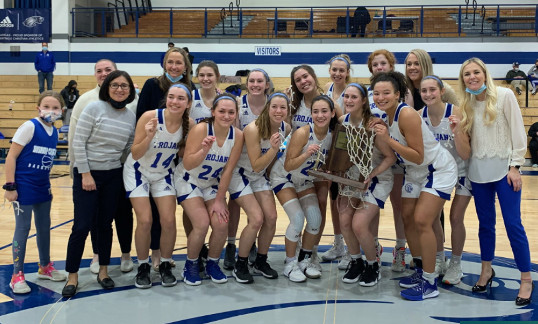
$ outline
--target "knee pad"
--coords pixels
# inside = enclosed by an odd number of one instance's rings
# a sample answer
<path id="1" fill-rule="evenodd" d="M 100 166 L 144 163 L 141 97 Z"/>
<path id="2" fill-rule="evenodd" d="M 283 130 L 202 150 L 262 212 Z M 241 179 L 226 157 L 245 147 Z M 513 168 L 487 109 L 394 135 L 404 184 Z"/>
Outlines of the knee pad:
<path id="1" fill-rule="evenodd" d="M 299 240 L 302 230 L 304 226 L 304 222 L 305 216 L 298 199 L 294 198 L 283 204 L 282 206 L 288 216 L 290 220 L 290 224 L 287 229 L 285 235 L 287 239 L 293 242 L 297 242 Z"/>
<path id="2" fill-rule="evenodd" d="M 321 213 L 317 197 L 315 194 L 309 194 L 299 199 L 300 203 L 305 215 L 307 223 L 306 227 L 306 231 L 313 235 L 318 234 L 321 224 Z"/>

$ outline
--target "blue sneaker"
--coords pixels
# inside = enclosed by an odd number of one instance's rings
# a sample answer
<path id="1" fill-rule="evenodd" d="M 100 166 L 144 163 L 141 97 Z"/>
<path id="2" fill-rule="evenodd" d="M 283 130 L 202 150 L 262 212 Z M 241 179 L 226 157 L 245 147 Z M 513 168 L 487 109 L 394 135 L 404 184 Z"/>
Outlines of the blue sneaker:
<path id="1" fill-rule="evenodd" d="M 194 261 L 186 260 L 185 266 L 183 271 L 183 275 L 184 279 L 183 280 L 187 285 L 196 286 L 201 284 L 201 278 L 199 272 L 199 267 L 198 260 Z"/>
<path id="2" fill-rule="evenodd" d="M 404 277 L 400 279 L 399 284 L 400 287 L 405 288 L 412 288 L 420 284 L 422 280 L 422 276 L 423 270 L 420 268 L 415 268 L 415 272 L 409 276 Z"/>
<path id="3" fill-rule="evenodd" d="M 221 270 L 219 266 L 219 260 L 215 261 L 210 259 L 208 259 L 206 265 L 206 274 L 210 277 L 213 282 L 218 283 L 225 283 L 228 281 L 227 277 Z"/>
<path id="4" fill-rule="evenodd" d="M 439 293 L 437 286 L 437 279 L 436 277 L 434 284 L 430 284 L 428 280 L 424 279 L 421 280 L 421 283 L 412 288 L 401 291 L 401 296 L 407 300 L 416 301 L 421 301 L 425 299 L 438 297 Z"/>

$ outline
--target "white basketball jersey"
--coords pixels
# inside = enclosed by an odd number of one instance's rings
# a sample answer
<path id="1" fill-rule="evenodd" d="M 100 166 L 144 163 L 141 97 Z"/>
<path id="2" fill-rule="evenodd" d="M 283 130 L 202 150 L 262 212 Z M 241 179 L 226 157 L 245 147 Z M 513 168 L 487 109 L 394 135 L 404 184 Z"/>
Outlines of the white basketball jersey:
<path id="1" fill-rule="evenodd" d="M 206 188 L 218 183 L 223 169 L 228 161 L 235 142 L 235 130 L 233 126 L 231 126 L 225 141 L 221 147 L 218 146 L 217 141 L 213 142 L 212 146 L 204 159 L 200 165 L 188 171 L 185 170 L 182 161 L 175 171 L 179 172 L 179 176 L 184 180 L 201 188 Z M 207 123 L 207 136 L 215 136 L 213 123 Z"/>
<path id="2" fill-rule="evenodd" d="M 189 114 L 189 117 L 193 119 L 197 125 L 199 123 L 203 120 L 212 116 L 211 112 L 211 108 L 206 106 L 204 102 L 201 94 L 200 89 L 194 89 L 192 93 L 193 98 Z"/>
<path id="3" fill-rule="evenodd" d="M 334 84 L 333 82 L 327 91 L 326 95 L 339 105 L 342 110 L 344 110 L 343 104 L 344 100 L 344 95 L 345 91 L 342 92 L 340 96 L 336 99 L 333 96 L 333 92 Z"/>
<path id="4" fill-rule="evenodd" d="M 419 166 L 426 166 L 432 163 L 436 158 L 442 148 L 440 144 L 436 139 L 422 118 L 421 120 L 421 127 L 424 146 L 424 156 L 423 161 Z M 397 141 L 403 145 L 407 146 L 407 143 L 399 128 L 399 116 L 402 109 L 411 109 L 412 111 L 416 111 L 405 103 L 400 103 L 397 108 L 392 124 L 389 128 L 391 138 Z M 396 155 L 400 163 L 405 165 L 416 166 L 416 164 L 401 157 L 397 152 Z"/>
<path id="5" fill-rule="evenodd" d="M 386 123 L 388 124 L 387 113 L 377 107 L 373 100 L 373 88 L 372 90 L 369 86 L 368 91 L 368 96 L 369 100 L 370 108 L 371 111 L 373 116 L 380 118 Z"/>
<path id="6" fill-rule="evenodd" d="M 299 128 L 303 126 L 312 124 L 312 122 L 311 109 L 305 106 L 304 97 L 301 101 L 300 106 L 296 113 L 292 117 L 292 131 L 294 131 Z"/>
<path id="7" fill-rule="evenodd" d="M 237 164 L 237 168 L 245 168 L 245 175 L 250 179 L 261 177 L 264 175 L 266 168 L 265 168 L 259 172 L 254 172 L 249 158 L 248 156 L 246 144 L 245 144 L 242 151 L 241 156 Z M 265 154 L 271 147 L 270 139 L 262 139 L 260 142 L 261 155 Z M 286 124 L 285 122 L 281 122 L 281 125 L 279 129 L 279 133 L 282 140 L 284 139 L 286 134 L 285 130 Z"/>
<path id="8" fill-rule="evenodd" d="M 168 174 L 175 166 L 173 161 L 177 154 L 178 150 L 178 146 L 183 134 L 182 125 L 175 133 L 170 133 L 166 128 L 164 109 L 155 109 L 156 115 L 158 121 L 157 130 L 145 154 L 139 159 L 135 161 L 130 153 L 125 163 L 131 164 L 143 174 L 149 178 L 153 178 L 158 175 L 163 174 Z"/>
<path id="9" fill-rule="evenodd" d="M 301 151 L 301 154 L 307 151 L 308 147 L 312 144 L 316 144 L 320 145 L 319 154 L 320 154 L 326 157 L 332 143 L 332 134 L 330 129 L 324 139 L 320 140 L 316 137 L 313 129 L 313 125 L 309 125 L 310 132 L 308 141 Z M 317 167 L 316 154 L 306 159 L 300 167 L 290 172 L 292 176 L 292 181 L 295 183 L 296 179 L 301 181 L 310 180 L 314 180 L 313 176 L 308 175 L 308 171 L 316 167 Z"/>
<path id="10" fill-rule="evenodd" d="M 461 177 L 466 175 L 467 166 L 466 162 L 458 154 L 455 146 L 453 134 L 450 128 L 450 123 L 448 117 L 452 115 L 452 111 L 453 105 L 449 103 L 445 103 L 445 111 L 440 123 L 436 126 L 433 126 L 428 114 L 428 108 L 426 105 L 423 109 L 422 113 L 422 117 L 424 121 L 437 140 L 445 147 L 455 159 L 458 169 L 458 176 Z"/>
<path id="11" fill-rule="evenodd" d="M 248 95 L 245 95 L 241 97 L 241 107 L 239 111 L 239 128 L 242 130 L 251 122 L 257 119 L 259 115 L 255 115 L 252 111 L 248 103 L 247 96 Z"/>

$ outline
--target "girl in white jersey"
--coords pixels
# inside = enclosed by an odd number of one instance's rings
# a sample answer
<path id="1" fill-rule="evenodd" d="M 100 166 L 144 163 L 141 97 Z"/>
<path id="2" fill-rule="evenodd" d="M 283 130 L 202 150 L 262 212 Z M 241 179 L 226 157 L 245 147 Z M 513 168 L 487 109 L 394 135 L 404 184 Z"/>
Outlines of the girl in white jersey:
<path id="1" fill-rule="evenodd" d="M 332 82 L 328 82 L 324 88 L 324 93 L 334 101 L 343 111 L 344 105 L 344 91 L 351 78 L 351 60 L 347 54 L 340 54 L 331 58 L 328 63 L 329 65 L 329 74 Z M 332 247 L 327 251 L 321 255 L 322 261 L 331 261 L 346 256 L 346 251 L 342 233 L 340 227 L 336 199 L 338 192 L 338 188 L 336 183 L 332 183 L 330 187 L 331 204 L 331 215 L 334 233 L 334 242 Z"/>
<path id="2" fill-rule="evenodd" d="M 209 226 L 213 229 L 209 242 L 208 260 L 206 266 L 206 272 L 213 282 L 222 283 L 227 282 L 227 277 L 222 272 L 219 266 L 219 258 L 226 239 L 228 216 L 228 212 L 225 199 L 233 171 L 241 152 L 243 144 L 243 133 L 233 126 L 238 110 L 237 102 L 234 96 L 225 93 L 216 97 L 212 109 L 213 117 L 193 127 L 189 133 L 182 162 L 178 166 L 174 174 L 178 202 L 183 208 L 191 221 L 193 228 L 188 236 L 187 251 L 187 258 L 183 274 L 185 283 L 189 285 L 199 285 L 201 281 L 198 265 L 198 256 L 204 242 Z"/>
<path id="3" fill-rule="evenodd" d="M 124 182 L 127 194 L 130 199 L 136 214 L 137 222 L 135 237 L 139 267 L 135 280 L 135 286 L 139 288 L 150 288 L 152 284 L 150 273 L 151 267 L 149 263 L 150 233 L 152 222 L 152 217 L 149 197 L 150 193 L 157 206 L 162 229 L 160 239 L 161 256 L 159 270 L 163 286 L 173 286 L 178 282 L 171 272 L 171 260 L 176 237 L 176 225 L 175 216 L 176 204 L 175 200 L 176 194 L 173 182 L 174 160 L 185 138 L 190 126 L 193 122 L 186 112 L 192 101 L 191 93 L 187 87 L 181 84 L 176 84 L 171 86 L 166 95 L 166 109 L 158 109 L 145 112 L 138 121 L 131 153 L 126 160 L 123 172 Z"/>
<path id="4" fill-rule="evenodd" d="M 462 148 L 459 141 L 455 141 L 455 136 L 461 136 L 461 133 L 454 134 L 451 128 L 449 118 L 452 115 L 462 117 L 459 108 L 449 103 L 444 103 L 442 97 L 445 92 L 443 81 L 438 77 L 434 75 L 423 77 L 420 87 L 420 91 L 422 99 L 426 106 L 419 112 L 422 117 L 438 141 L 449 151 L 456 161 L 458 169 L 458 181 L 454 198 L 451 206 L 450 213 L 452 256 L 448 268 L 444 274 L 443 283 L 455 285 L 459 283 L 462 276 L 461 260 L 466 234 L 464 223 L 464 217 L 466 209 L 470 201 L 472 194 L 470 182 L 467 177 L 467 163 L 460 156 L 458 149 L 462 153 Z M 434 223 L 434 231 L 436 235 L 438 248 L 436 263 L 436 273 L 441 274 L 438 269 L 442 269 L 445 263 L 445 259 L 443 246 L 444 238 L 444 233 L 440 219 Z M 439 262 L 441 266 L 437 265 Z"/>
<path id="5" fill-rule="evenodd" d="M 407 89 L 404 75 L 398 72 L 376 74 L 371 83 L 374 90 L 374 101 L 378 107 L 386 112 L 389 124 L 378 123 L 374 126 L 377 136 L 388 142 L 391 148 L 395 151 L 400 162 L 404 164 L 406 170 L 402 195 L 402 212 L 406 234 L 411 252 L 415 259 L 415 274 L 400 279 L 400 287 L 409 288 L 401 292 L 402 297 L 411 300 L 421 300 L 438 296 L 437 283 L 435 268 L 436 239 L 432 227 L 446 200 L 450 200 L 450 195 L 456 183 L 457 171 L 456 163 L 450 153 L 443 148 L 435 138 L 417 112 L 412 108 L 401 102 L 404 98 Z"/>
<path id="6" fill-rule="evenodd" d="M 374 236 L 378 231 L 371 228 L 372 223 L 378 224 L 379 209 L 384 207 L 384 203 L 388 197 L 392 188 L 393 176 L 390 168 L 396 161 L 396 156 L 387 143 L 375 138 L 372 160 L 373 169 L 364 182 L 368 185 L 363 193 L 357 192 L 357 196 L 353 197 L 342 196 L 339 200 L 339 209 L 340 225 L 346 241 L 351 258 L 350 264 L 343 278 L 344 283 L 354 283 L 360 280 L 360 286 L 372 286 L 376 285 L 380 276 L 379 264 L 376 259 L 376 248 Z M 352 82 L 345 90 L 344 100 L 345 110 L 349 112 L 339 119 L 341 124 L 361 128 L 367 128 L 372 115 L 369 106 L 367 92 L 364 86 Z M 359 172 L 357 167 L 353 166 L 349 172 L 358 178 Z M 352 206 L 359 206 L 358 198 L 364 202 L 364 208 L 356 209 Z M 366 264 L 361 258 L 361 246 L 364 251 L 366 258 Z"/>
<path id="7" fill-rule="evenodd" d="M 317 77 L 312 67 L 308 65 L 299 65 L 292 69 L 291 74 L 291 93 L 292 111 L 291 118 L 292 132 L 303 126 L 313 124 L 311 109 L 313 99 L 322 93 Z M 322 222 L 316 240 L 312 259 L 317 270 L 321 272 L 321 267 L 318 261 L 317 248 L 323 232 L 326 216 L 328 189 L 328 181 L 315 181 L 314 185 L 322 216 Z M 339 118 L 342 114 L 340 107 L 333 103 L 336 118 Z"/>
<path id="8" fill-rule="evenodd" d="M 270 267 L 267 261 L 267 254 L 276 229 L 277 212 L 273 194 L 268 180 L 265 175 L 266 169 L 277 155 L 281 142 L 291 130 L 289 125 L 285 123 L 289 108 L 288 98 L 282 93 L 277 92 L 270 97 L 259 118 L 251 123 L 244 129 L 245 139 L 245 145 L 229 186 L 230 197 L 236 201 L 246 212 L 248 219 L 247 226 L 242 230 L 237 262 L 233 274 L 237 281 L 241 283 L 249 283 L 253 281 L 247 264 L 250 248 L 256 240 L 256 236 L 259 231 L 258 244 L 258 251 L 253 264 L 254 272 L 261 273 L 265 278 L 274 279 L 278 278 L 278 273 Z"/>
<path id="9" fill-rule="evenodd" d="M 268 75 L 263 69 L 256 68 L 251 70 L 247 76 L 247 94 L 240 97 L 240 107 L 238 117 L 236 120 L 236 126 L 242 130 L 250 123 L 255 120 L 263 110 L 266 103 L 271 81 Z M 240 214 L 240 207 L 234 200 L 230 199 L 228 205 L 230 214 L 228 226 L 228 235 L 224 263 L 224 269 L 229 270 L 233 270 L 235 265 L 236 241 L 236 236 L 238 229 Z M 256 251 L 255 244 L 251 243 L 249 257 L 249 263 L 254 263 L 256 256 Z M 234 171 L 233 177 L 237 179 L 242 177 Z"/>
<path id="10" fill-rule="evenodd" d="M 286 254 L 286 264 L 283 274 L 295 283 L 305 281 L 306 277 L 313 278 L 319 278 L 322 274 L 312 263 L 313 248 L 316 243 L 322 220 L 322 214 L 320 210 L 315 188 L 313 183 L 314 177 L 307 174 L 309 170 L 315 168 L 319 158 L 318 154 L 324 156 L 330 148 L 332 136 L 331 130 L 337 122 L 334 105 L 331 99 L 324 95 L 313 98 L 312 103 L 312 111 L 313 125 L 309 124 L 302 127 L 294 132 L 285 151 L 277 160 L 272 168 L 270 176 L 272 188 L 290 220 L 285 236 Z M 304 226 L 305 218 L 307 223 L 302 240 L 302 247 L 299 253 L 298 260 L 295 255 L 298 241 Z"/>
<path id="11" fill-rule="evenodd" d="M 406 249 L 406 241 L 404 228 L 401 211 L 402 210 L 401 193 L 404 172 L 403 167 L 397 164 L 392 165 L 393 181 L 393 187 L 390 194 L 390 199 L 392 207 L 395 231 L 396 235 L 396 244 L 393 250 L 393 259 L 391 267 L 391 271 L 401 272 L 405 271 L 406 267 L 405 261 Z M 367 63 L 372 79 L 377 73 L 394 71 L 396 62 L 396 59 L 393 53 L 385 49 L 380 49 L 370 53 Z M 373 100 L 373 88 L 369 87 L 368 92 L 370 107 L 373 116 L 381 119 L 387 123 L 387 116 L 385 112 L 378 108 Z M 379 261 L 384 248 L 378 243 L 378 233 L 379 223 L 377 222 L 379 218 L 375 218 L 372 224 L 372 229 L 375 237 L 377 258 Z M 339 268 L 343 268 L 344 265 L 339 264 Z"/>
<path id="12" fill-rule="evenodd" d="M 192 104 L 190 109 L 189 116 L 195 121 L 196 125 L 206 118 L 211 118 L 211 106 L 215 98 L 220 92 L 217 87 L 218 81 L 220 77 L 218 66 L 216 63 L 210 60 L 203 60 L 198 65 L 196 71 L 196 75 L 201 88 L 192 90 Z"/>

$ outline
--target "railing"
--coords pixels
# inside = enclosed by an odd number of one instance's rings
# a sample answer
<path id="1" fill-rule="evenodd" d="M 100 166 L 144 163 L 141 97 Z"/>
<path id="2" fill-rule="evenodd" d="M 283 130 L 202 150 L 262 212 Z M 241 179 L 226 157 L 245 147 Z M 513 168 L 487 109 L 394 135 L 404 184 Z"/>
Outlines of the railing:
<path id="1" fill-rule="evenodd" d="M 134 7 L 131 0 L 116 0 L 111 8 L 72 8 L 73 37 L 80 37 L 81 32 L 101 37 L 204 37 L 291 38 L 331 37 L 348 38 L 357 36 L 360 22 L 355 19 L 355 7 L 271 7 L 257 8 L 240 7 L 240 1 L 230 2 L 227 8 L 203 7 L 176 8 L 172 7 L 160 7 L 152 8 L 151 1 L 137 0 Z M 366 37 L 423 37 L 510 36 L 538 36 L 538 5 L 487 5 L 479 7 L 476 0 L 466 1 L 465 5 L 385 6 L 371 6 L 367 8 L 371 19 L 366 28 Z M 116 30 L 108 30 L 103 22 L 112 19 Z M 155 20 L 148 18 L 140 19 L 146 14 L 151 12 Z M 90 25 L 84 19 L 89 16 L 91 21 Z M 94 29 L 87 30 L 88 24 Z M 132 23 L 128 28 L 121 28 Z"/>

